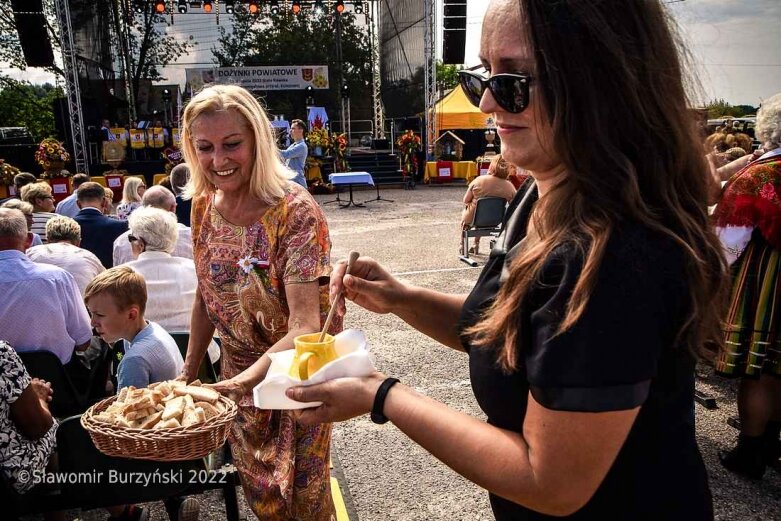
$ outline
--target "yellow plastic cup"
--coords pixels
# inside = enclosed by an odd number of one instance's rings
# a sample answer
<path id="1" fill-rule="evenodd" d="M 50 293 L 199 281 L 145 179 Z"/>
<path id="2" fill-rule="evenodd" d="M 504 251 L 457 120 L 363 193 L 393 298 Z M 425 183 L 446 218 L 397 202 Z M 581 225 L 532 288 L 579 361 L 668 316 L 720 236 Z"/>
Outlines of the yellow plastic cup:
<path id="1" fill-rule="evenodd" d="M 301 335 L 294 338 L 295 352 L 294 358 L 290 370 L 290 376 L 302 380 L 307 380 L 311 374 L 313 374 L 328 363 L 338 358 L 335 348 L 335 338 L 327 333 L 323 342 L 318 342 L 320 333 L 313 333 L 311 334 Z"/>

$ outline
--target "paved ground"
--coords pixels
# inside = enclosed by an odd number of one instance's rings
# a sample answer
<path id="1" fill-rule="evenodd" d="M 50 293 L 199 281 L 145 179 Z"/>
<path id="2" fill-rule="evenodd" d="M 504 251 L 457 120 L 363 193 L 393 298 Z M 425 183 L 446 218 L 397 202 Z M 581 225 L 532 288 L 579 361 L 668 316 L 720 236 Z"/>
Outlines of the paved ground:
<path id="1" fill-rule="evenodd" d="M 334 430 L 333 447 L 344 474 L 342 485 L 348 504 L 353 506 L 353 521 L 394 520 L 440 520 L 444 521 L 492 519 L 486 493 L 457 475 L 406 438 L 391 423 L 379 427 L 365 417 L 338 424 Z M 382 194 L 396 202 L 372 202 L 365 208 L 338 209 L 335 204 L 324 204 L 332 235 L 334 260 L 344 258 L 353 249 L 377 259 L 406 282 L 449 292 L 468 292 L 477 278 L 480 269 L 469 268 L 458 260 L 458 227 L 464 186 L 420 187 L 414 191 L 384 190 Z M 368 337 L 377 365 L 382 371 L 455 408 L 477 417 L 483 417 L 471 393 L 465 355 L 450 350 L 414 331 L 395 317 L 373 315 L 351 305 L 345 326 L 363 330 Z M 781 519 L 781 482 L 776 471 L 769 471 L 763 481 L 753 482 L 735 476 L 723 470 L 717 460 L 717 451 L 727 448 L 734 442 L 737 432 L 726 424 L 726 419 L 735 413 L 735 385 L 707 374 L 698 384 L 699 388 L 716 396 L 720 408 L 711 412 L 697 405 L 698 439 L 709 470 L 717 517 L 721 520 L 762 520 Z M 204 519 L 224 519 L 224 511 L 218 494 L 212 494 L 202 499 Z M 356 192 L 356 200 L 374 198 L 374 192 Z M 155 505 L 153 519 L 164 519 L 161 508 Z M 243 516 L 254 518 L 241 499 Z M 334 196 L 317 196 L 322 203 Z M 83 519 L 101 519 L 97 514 Z"/>

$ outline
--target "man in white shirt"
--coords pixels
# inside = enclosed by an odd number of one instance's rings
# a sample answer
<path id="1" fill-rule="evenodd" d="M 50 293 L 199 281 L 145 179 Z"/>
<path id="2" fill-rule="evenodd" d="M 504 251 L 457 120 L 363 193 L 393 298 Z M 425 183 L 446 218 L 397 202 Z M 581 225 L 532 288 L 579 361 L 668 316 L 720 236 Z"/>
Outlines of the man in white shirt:
<path id="1" fill-rule="evenodd" d="M 81 240 L 81 233 L 79 224 L 70 217 L 58 216 L 49 220 L 46 225 L 46 233 L 49 240 L 48 244 L 31 247 L 27 251 L 28 257 L 35 262 L 58 266 L 69 272 L 74 278 L 81 294 L 84 295 L 84 291 L 91 280 L 106 269 L 93 253 L 79 247 Z"/>
<path id="2" fill-rule="evenodd" d="M 163 186 L 156 185 L 147 189 L 142 198 L 142 206 L 156 208 L 172 213 L 175 219 L 176 198 L 172 192 Z M 191 228 L 177 222 L 177 238 L 171 256 L 180 258 L 193 259 Z M 131 245 L 127 237 L 132 233 L 128 231 L 117 237 L 113 245 L 113 264 L 117 265 L 126 263 L 134 259 L 131 250 Z"/>
<path id="3" fill-rule="evenodd" d="M 77 204 L 77 189 L 84 183 L 90 181 L 90 176 L 83 173 L 74 174 L 72 181 L 72 187 L 73 193 L 58 203 L 55 209 L 55 213 L 69 217 L 75 217 L 75 215 L 79 213 L 80 209 Z"/>
<path id="4" fill-rule="evenodd" d="M 30 244 L 25 217 L 19 210 L 0 208 L 0 296 L 0 331 L 3 338 L 19 352 L 45 350 L 55 353 L 64 365 L 70 362 L 75 351 L 83 352 L 89 347 L 92 334 L 89 316 L 74 278 L 66 271 L 53 265 L 33 263 L 24 253 Z"/>

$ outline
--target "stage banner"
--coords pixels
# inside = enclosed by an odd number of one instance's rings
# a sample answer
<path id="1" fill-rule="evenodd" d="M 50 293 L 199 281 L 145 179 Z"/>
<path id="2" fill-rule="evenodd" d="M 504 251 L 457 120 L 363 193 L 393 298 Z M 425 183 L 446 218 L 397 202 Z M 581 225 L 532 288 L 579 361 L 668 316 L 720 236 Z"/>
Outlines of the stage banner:
<path id="1" fill-rule="evenodd" d="M 154 127 L 147 130 L 147 146 L 150 148 L 163 148 L 165 144 L 165 138 L 164 129 L 161 127 Z"/>
<path id="2" fill-rule="evenodd" d="M 180 129 L 178 128 L 172 128 L 172 144 L 175 148 L 179 149 L 180 147 Z"/>
<path id="3" fill-rule="evenodd" d="M 186 81 L 192 93 L 196 93 L 206 86 L 212 84 L 235 84 L 250 90 L 302 90 L 310 86 L 316 89 L 329 89 L 328 67 L 324 65 L 306 65 L 304 66 L 269 66 L 247 67 L 233 67 L 202 69 L 186 69 Z"/>
<path id="4" fill-rule="evenodd" d="M 110 130 L 115 137 L 116 141 L 120 142 L 123 146 L 127 146 L 128 136 L 127 137 L 128 130 L 123 127 L 114 127 L 110 129 Z"/>
<path id="5" fill-rule="evenodd" d="M 134 129 L 130 129 L 131 147 L 133 149 L 142 149 L 146 148 L 146 133 L 144 130 Z"/>

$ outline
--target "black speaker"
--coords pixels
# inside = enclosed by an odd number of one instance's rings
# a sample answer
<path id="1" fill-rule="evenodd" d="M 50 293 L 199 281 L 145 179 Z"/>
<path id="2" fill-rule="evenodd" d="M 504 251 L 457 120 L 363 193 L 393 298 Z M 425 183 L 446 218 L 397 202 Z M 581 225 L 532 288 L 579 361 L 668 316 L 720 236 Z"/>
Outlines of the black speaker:
<path id="1" fill-rule="evenodd" d="M 465 57 L 466 27 L 467 7 L 466 0 L 444 0 L 443 11 L 443 63 L 448 64 L 463 64 Z"/>
<path id="2" fill-rule="evenodd" d="M 31 67 L 49 67 L 54 65 L 54 57 L 46 27 L 46 23 L 43 13 L 42 0 L 11 0 L 12 9 L 20 43 L 26 63 Z"/>

